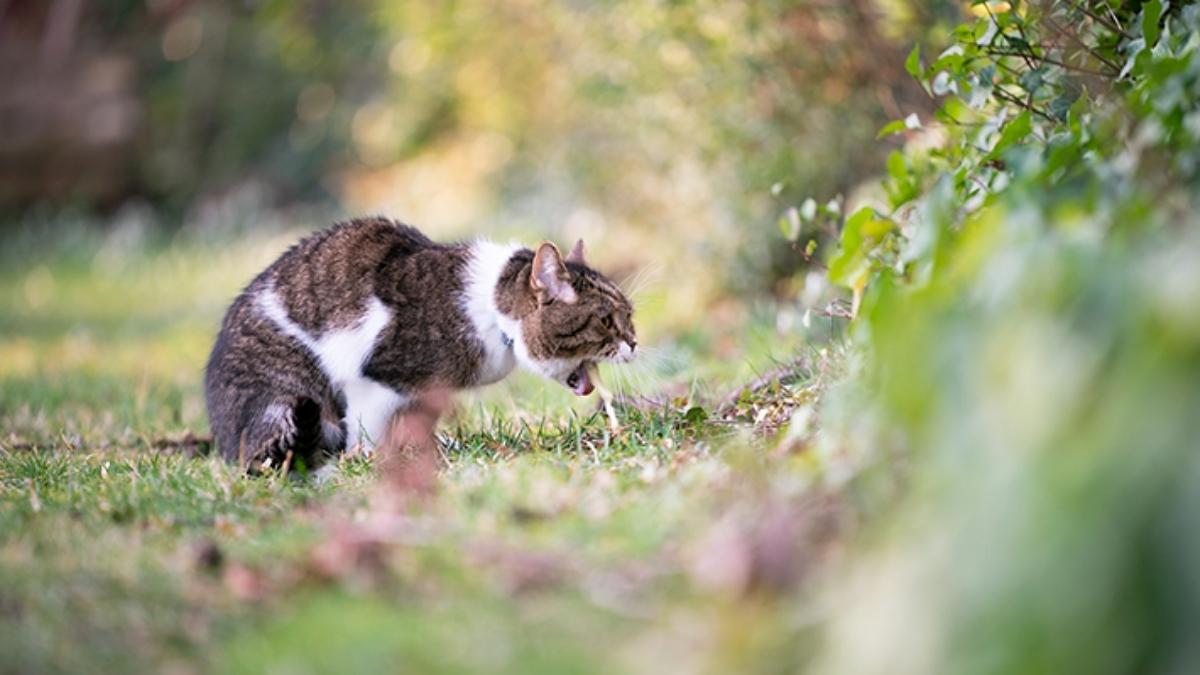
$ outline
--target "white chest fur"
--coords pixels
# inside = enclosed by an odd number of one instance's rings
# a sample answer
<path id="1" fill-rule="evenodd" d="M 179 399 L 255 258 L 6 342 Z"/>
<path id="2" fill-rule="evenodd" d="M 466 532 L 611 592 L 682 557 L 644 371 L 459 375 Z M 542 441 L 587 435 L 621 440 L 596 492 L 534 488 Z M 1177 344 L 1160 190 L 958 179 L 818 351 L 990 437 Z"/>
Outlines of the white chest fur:
<path id="1" fill-rule="evenodd" d="M 471 243 L 471 253 L 462 305 L 484 347 L 484 353 L 477 384 L 491 384 L 504 378 L 512 371 L 517 362 L 514 353 L 514 342 L 521 342 L 516 322 L 505 318 L 498 310 L 495 299 L 496 286 L 501 274 L 512 256 L 520 247 L 513 244 L 503 245 L 484 240 Z"/>
<path id="2" fill-rule="evenodd" d="M 317 359 L 322 369 L 333 385 L 344 393 L 346 400 L 347 449 L 360 445 L 368 451 L 381 441 L 391 417 L 399 407 L 407 401 L 407 397 L 362 375 L 362 368 L 371 354 L 379 335 L 391 319 L 391 311 L 375 296 L 370 297 L 366 311 L 362 317 L 346 328 L 326 331 L 318 336 L 310 334 L 292 320 L 274 289 L 269 288 L 259 292 L 256 301 L 259 310 L 283 332 L 303 344 Z"/>

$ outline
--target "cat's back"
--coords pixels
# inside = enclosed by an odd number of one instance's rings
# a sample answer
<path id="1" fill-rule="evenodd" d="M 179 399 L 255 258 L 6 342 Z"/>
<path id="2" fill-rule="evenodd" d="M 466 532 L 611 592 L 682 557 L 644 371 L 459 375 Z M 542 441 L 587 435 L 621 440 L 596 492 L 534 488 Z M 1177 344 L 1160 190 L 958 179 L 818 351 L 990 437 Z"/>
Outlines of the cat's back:
<path id="1" fill-rule="evenodd" d="M 246 295 L 260 299 L 267 297 L 279 304 L 289 318 L 306 330 L 317 334 L 353 323 L 362 315 L 367 301 L 377 294 L 378 271 L 400 265 L 421 253 L 443 248 L 413 227 L 381 217 L 351 220 L 312 234 L 292 246 L 256 278 L 246 290 Z"/>
<path id="2" fill-rule="evenodd" d="M 313 233 L 293 245 L 260 275 L 263 280 L 297 286 L 327 287 L 365 280 L 364 272 L 388 265 L 421 252 L 441 247 L 415 228 L 383 217 L 373 217 L 350 220 Z"/>

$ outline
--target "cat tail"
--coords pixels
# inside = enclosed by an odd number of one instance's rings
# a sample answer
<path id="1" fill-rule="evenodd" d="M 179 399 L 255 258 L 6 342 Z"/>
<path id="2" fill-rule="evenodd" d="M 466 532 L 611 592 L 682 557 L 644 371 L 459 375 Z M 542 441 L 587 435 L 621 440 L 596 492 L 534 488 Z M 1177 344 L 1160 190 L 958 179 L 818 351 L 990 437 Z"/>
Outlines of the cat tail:
<path id="1" fill-rule="evenodd" d="M 336 450 L 331 442 L 331 431 L 323 420 L 321 404 L 310 397 L 299 397 L 292 402 L 276 401 L 266 406 L 263 412 L 253 424 L 243 432 L 240 445 L 239 460 L 242 466 L 255 473 L 283 466 L 289 469 L 312 469 L 331 452 Z"/>
<path id="2" fill-rule="evenodd" d="M 291 446 L 296 458 L 305 463 L 305 468 L 313 468 L 314 461 L 324 450 L 325 429 L 323 424 L 321 405 L 316 401 L 307 397 L 301 397 L 292 408 L 292 416 L 293 436 Z"/>

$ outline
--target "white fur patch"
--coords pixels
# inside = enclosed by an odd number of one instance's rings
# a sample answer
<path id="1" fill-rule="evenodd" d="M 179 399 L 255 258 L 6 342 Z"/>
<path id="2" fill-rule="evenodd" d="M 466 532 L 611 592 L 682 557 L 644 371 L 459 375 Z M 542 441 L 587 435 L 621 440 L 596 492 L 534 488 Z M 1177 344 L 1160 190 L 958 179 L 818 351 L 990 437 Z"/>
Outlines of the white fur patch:
<path id="1" fill-rule="evenodd" d="M 520 247 L 514 244 L 501 245 L 485 240 L 477 240 L 471 244 L 471 257 L 468 269 L 462 305 L 484 347 L 484 356 L 477 383 L 482 385 L 497 382 L 510 374 L 519 357 L 523 363 L 527 362 L 527 353 L 521 334 L 519 322 L 501 314 L 495 302 L 496 287 L 503 271 L 512 256 Z M 504 340 L 505 334 L 512 341 L 511 345 Z"/>
<path id="2" fill-rule="evenodd" d="M 284 333 L 300 342 L 315 354 L 316 350 L 315 340 L 303 329 L 292 321 L 274 288 L 268 288 L 259 292 L 255 299 L 258 309 Z"/>
<path id="3" fill-rule="evenodd" d="M 621 363 L 628 363 L 632 361 L 634 357 L 634 349 L 627 341 L 622 341 L 619 346 L 614 360 Z"/>
<path id="4" fill-rule="evenodd" d="M 346 412 L 347 440 L 346 447 L 352 450 L 357 446 L 368 453 L 383 440 L 389 421 L 395 412 L 408 398 L 383 385 L 364 377 L 359 377 L 345 384 L 343 388 L 347 404 Z"/>
<path id="5" fill-rule="evenodd" d="M 363 376 L 362 368 L 371 355 L 379 335 L 391 319 L 391 312 L 377 297 L 371 296 L 365 314 L 348 327 L 327 331 L 315 338 L 292 320 L 273 287 L 258 292 L 256 303 L 260 311 L 285 334 L 295 339 L 310 350 L 333 385 L 344 392 L 346 399 L 347 448 L 352 449 L 361 443 L 364 450 L 368 451 L 383 438 L 388 422 L 395 411 L 408 400 L 406 396 Z"/>
<path id="6" fill-rule="evenodd" d="M 323 369 L 332 381 L 347 384 L 362 377 L 362 367 L 366 363 L 372 352 L 379 335 L 391 320 L 391 311 L 375 296 L 369 298 L 366 313 L 349 328 L 327 331 L 316 340 L 315 350 Z"/>

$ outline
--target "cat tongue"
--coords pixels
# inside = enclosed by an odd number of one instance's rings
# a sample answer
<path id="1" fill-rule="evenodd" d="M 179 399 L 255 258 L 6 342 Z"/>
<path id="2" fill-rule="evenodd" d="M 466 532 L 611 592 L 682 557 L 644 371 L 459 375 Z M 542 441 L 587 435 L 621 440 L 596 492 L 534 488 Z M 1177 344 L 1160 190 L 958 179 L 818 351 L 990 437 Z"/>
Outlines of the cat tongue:
<path id="1" fill-rule="evenodd" d="M 589 394 L 593 391 L 593 387 L 588 370 L 587 364 L 585 363 L 579 366 L 572 374 L 574 381 L 572 388 L 573 392 L 580 396 L 585 396 Z"/>

